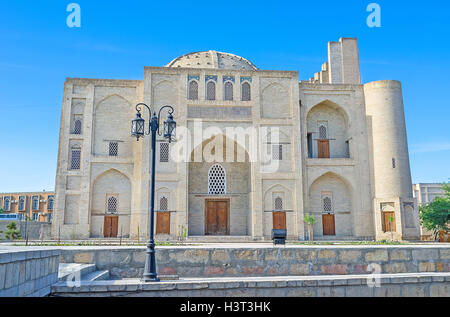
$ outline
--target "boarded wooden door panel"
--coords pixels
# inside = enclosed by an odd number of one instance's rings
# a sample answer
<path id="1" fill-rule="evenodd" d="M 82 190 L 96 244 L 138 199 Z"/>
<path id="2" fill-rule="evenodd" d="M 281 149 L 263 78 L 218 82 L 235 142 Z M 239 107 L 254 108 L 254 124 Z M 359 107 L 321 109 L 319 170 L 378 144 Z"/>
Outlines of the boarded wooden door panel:
<path id="1" fill-rule="evenodd" d="M 286 213 L 284 212 L 274 212 L 273 215 L 273 229 L 278 229 L 285 230 L 287 229 L 286 220 Z"/>
<path id="2" fill-rule="evenodd" d="M 228 220 L 227 218 L 228 210 L 228 206 L 227 202 L 223 201 L 224 202 L 217 202 L 216 207 L 216 215 L 217 229 L 216 234 L 219 235 L 227 235 L 227 224 Z"/>
<path id="3" fill-rule="evenodd" d="M 104 237 L 107 238 L 116 238 L 118 235 L 118 220 L 119 220 L 117 216 L 105 216 L 104 227 Z"/>
<path id="4" fill-rule="evenodd" d="M 386 232 L 396 232 L 395 213 L 393 212 L 383 212 L 382 218 L 383 222 L 383 231 Z M 392 217 L 393 221 L 392 223 L 389 222 L 389 218 Z"/>
<path id="5" fill-rule="evenodd" d="M 229 235 L 228 220 L 228 215 L 229 201 L 207 201 L 206 220 L 206 230 L 205 235 Z"/>
<path id="6" fill-rule="evenodd" d="M 318 140 L 318 157 L 321 158 L 330 158 L 330 145 L 329 140 Z"/>
<path id="7" fill-rule="evenodd" d="M 170 213 L 168 212 L 157 212 L 157 223 L 156 234 L 170 234 Z"/>
<path id="8" fill-rule="evenodd" d="M 326 236 L 334 236 L 336 235 L 335 228 L 335 216 L 333 215 L 323 215 L 323 235 Z"/>

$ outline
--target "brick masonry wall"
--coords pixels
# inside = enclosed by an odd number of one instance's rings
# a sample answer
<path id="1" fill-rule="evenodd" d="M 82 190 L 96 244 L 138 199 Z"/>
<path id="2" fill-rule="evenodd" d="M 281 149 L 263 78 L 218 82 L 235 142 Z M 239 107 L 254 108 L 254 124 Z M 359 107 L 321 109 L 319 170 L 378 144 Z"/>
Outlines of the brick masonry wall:
<path id="1" fill-rule="evenodd" d="M 50 288 L 58 279 L 58 271 L 60 250 L 50 250 L 40 249 L 20 252 L 0 251 L 0 297 L 42 297 L 50 294 Z"/>
<path id="2" fill-rule="evenodd" d="M 382 273 L 446 272 L 450 272 L 450 247 L 394 246 L 396 247 L 296 247 L 274 248 L 209 248 L 187 247 L 157 247 L 157 261 L 159 274 L 170 275 L 176 274 L 183 277 L 289 276 L 330 275 L 361 274 L 372 273 L 367 266 L 371 264 L 378 264 Z M 145 260 L 145 248 L 104 248 L 66 248 L 61 251 L 60 263 L 96 263 L 98 270 L 109 270 L 112 276 L 129 278 L 140 277 L 143 271 Z"/>

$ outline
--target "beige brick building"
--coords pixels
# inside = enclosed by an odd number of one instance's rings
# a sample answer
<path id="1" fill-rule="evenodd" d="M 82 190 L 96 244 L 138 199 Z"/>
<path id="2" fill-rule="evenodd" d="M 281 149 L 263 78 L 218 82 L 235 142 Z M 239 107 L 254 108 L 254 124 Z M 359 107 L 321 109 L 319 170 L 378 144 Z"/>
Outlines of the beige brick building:
<path id="1" fill-rule="evenodd" d="M 25 216 L 27 216 L 29 220 L 43 222 L 52 222 L 53 216 L 55 193 L 53 192 L 27 192 L 25 193 L 0 193 L 0 207 L 4 212 L 6 214 L 17 214 L 20 221 L 21 220 L 25 220 Z"/>
<path id="2" fill-rule="evenodd" d="M 79 238 L 146 235 L 150 189 L 149 156 L 150 137 L 138 142 L 130 136 L 131 121 L 136 115 L 135 104 L 144 102 L 157 110 L 166 105 L 174 105 L 178 140 L 171 144 L 160 138 L 157 145 L 156 231 L 162 237 L 181 238 L 184 234 L 208 240 L 212 236 L 252 239 L 269 239 L 272 228 L 287 228 L 289 238 L 303 240 L 307 236 L 304 215 L 308 213 L 316 216 L 315 236 L 320 239 L 338 239 L 391 238 L 391 230 L 395 239 L 419 239 L 419 224 L 412 189 L 401 86 L 398 81 L 381 81 L 361 85 L 357 39 L 344 38 L 337 42 L 329 43 L 329 59 L 310 81 L 299 81 L 299 72 L 261 70 L 248 60 L 232 54 L 209 51 L 192 53 L 177 58 L 164 67 L 144 67 L 144 80 L 67 79 L 64 89 L 56 186 L 56 210 L 52 234 L 59 231 L 67 238 L 75 235 Z M 144 109 L 143 116 L 148 121 L 148 112 Z"/>

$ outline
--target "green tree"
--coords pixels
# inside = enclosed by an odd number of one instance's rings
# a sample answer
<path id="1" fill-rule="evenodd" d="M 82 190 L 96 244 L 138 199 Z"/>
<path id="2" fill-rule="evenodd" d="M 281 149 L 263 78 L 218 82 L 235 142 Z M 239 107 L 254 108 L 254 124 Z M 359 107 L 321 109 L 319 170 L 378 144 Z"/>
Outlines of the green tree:
<path id="1" fill-rule="evenodd" d="M 309 214 L 306 214 L 304 217 L 304 221 L 308 226 L 308 231 L 309 241 L 311 241 L 312 242 L 314 238 L 313 233 L 313 226 L 317 223 L 317 219 L 313 216 Z"/>
<path id="2" fill-rule="evenodd" d="M 440 231 L 448 231 L 450 224 L 450 183 L 445 183 L 442 187 L 445 192 L 445 197 L 436 197 L 434 201 L 428 204 L 419 207 L 420 211 L 420 215 L 421 225 L 425 228 L 433 232 L 436 238 L 439 236 Z"/>
<path id="3" fill-rule="evenodd" d="M 17 229 L 17 225 L 15 222 L 11 222 L 6 226 L 7 230 L 5 233 L 5 237 L 7 240 L 11 240 L 14 241 L 20 239 L 21 239 L 20 230 Z"/>
<path id="4" fill-rule="evenodd" d="M 393 224 L 395 220 L 396 219 L 392 216 L 388 216 L 388 219 L 387 219 L 390 225 L 389 227 L 390 229 L 391 234 L 391 238 L 392 242 L 394 240 L 393 237 Z"/>
<path id="5" fill-rule="evenodd" d="M 4 211 L 1 207 L 0 209 L 0 214 L 3 214 L 4 212 Z"/>

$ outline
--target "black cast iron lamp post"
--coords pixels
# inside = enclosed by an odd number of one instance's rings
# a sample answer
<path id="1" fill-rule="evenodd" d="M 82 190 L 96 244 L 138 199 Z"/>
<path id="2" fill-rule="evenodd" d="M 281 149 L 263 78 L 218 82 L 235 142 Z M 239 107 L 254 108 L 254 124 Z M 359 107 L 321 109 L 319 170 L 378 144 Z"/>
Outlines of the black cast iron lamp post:
<path id="1" fill-rule="evenodd" d="M 156 139 L 157 135 L 161 136 L 160 127 L 160 123 L 161 111 L 167 108 L 169 114 L 168 118 L 164 123 L 164 127 L 163 134 L 170 144 L 175 138 L 176 123 L 173 119 L 174 108 L 170 106 L 165 106 L 160 109 L 158 116 L 153 112 L 149 106 L 143 103 L 138 103 L 136 107 L 137 114 L 135 118 L 132 122 L 131 135 L 138 140 L 151 133 L 151 154 L 152 158 L 151 163 L 151 198 L 149 216 L 149 239 L 146 252 L 146 262 L 143 277 L 143 282 L 158 282 L 159 280 L 156 270 L 155 241 L 154 240 L 154 219 L 155 191 L 155 181 Z M 149 129 L 147 133 L 145 130 L 145 121 L 141 115 L 141 106 L 145 106 L 149 111 L 149 115 L 153 115 L 149 124 Z"/>

